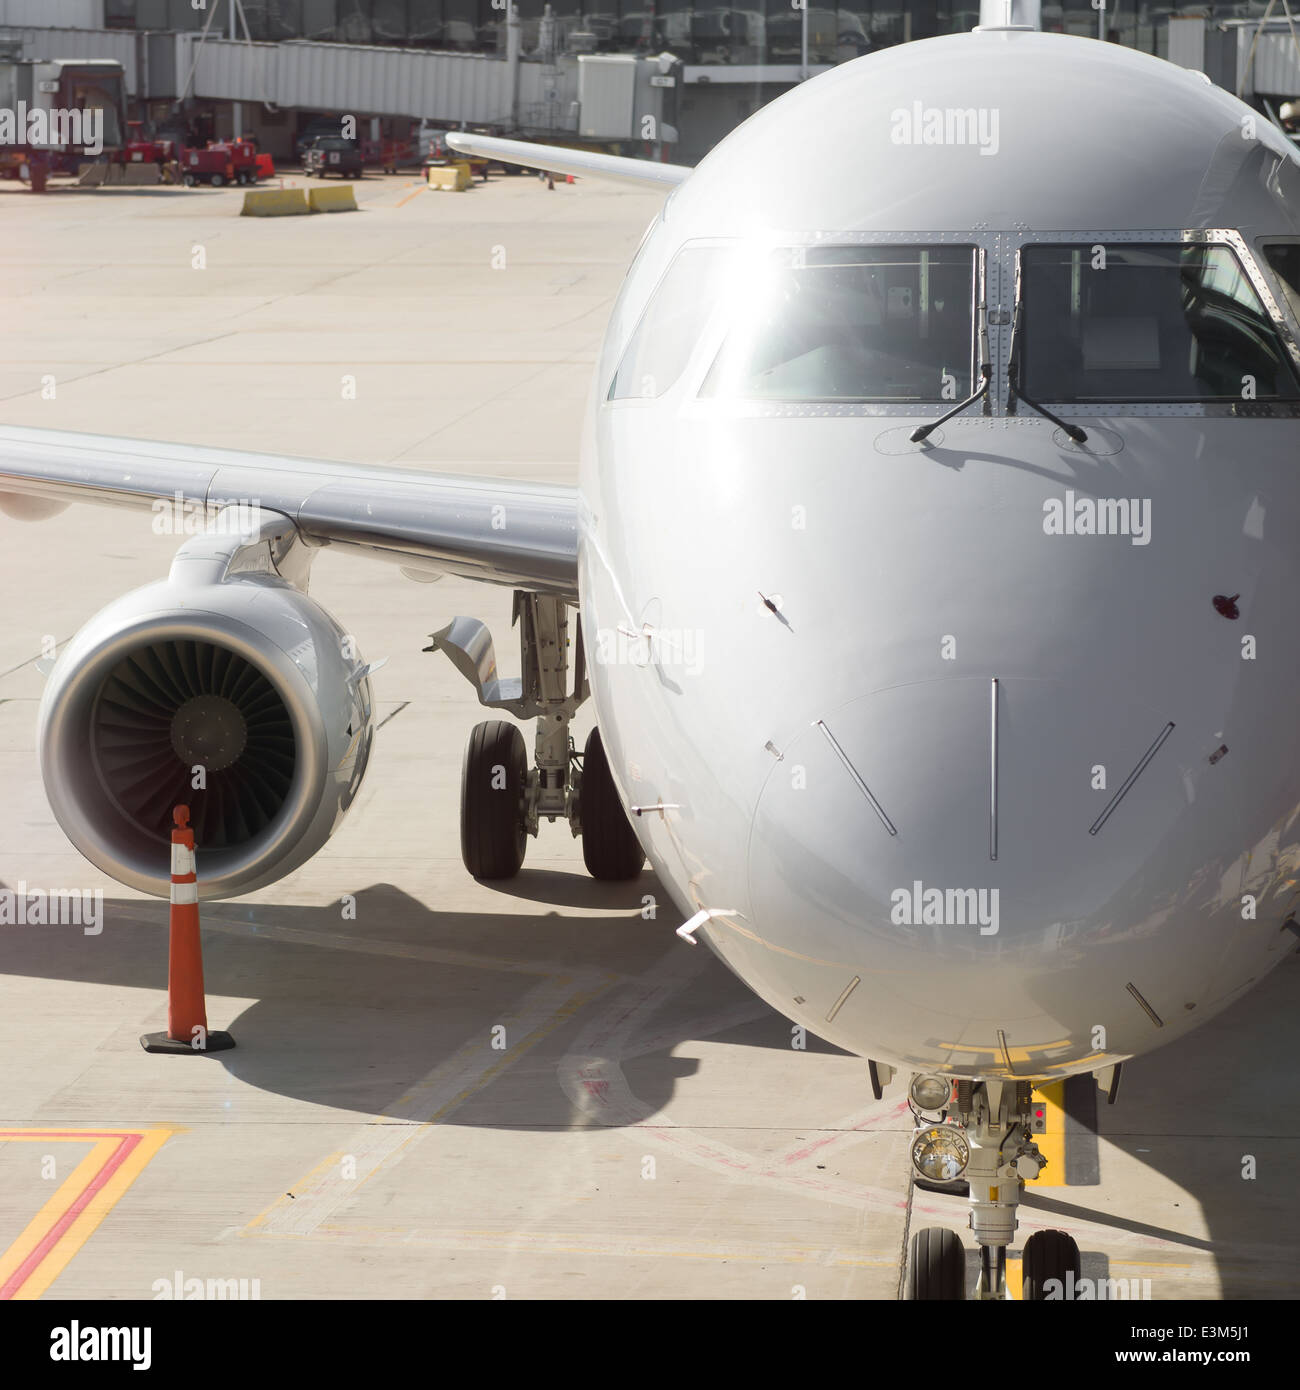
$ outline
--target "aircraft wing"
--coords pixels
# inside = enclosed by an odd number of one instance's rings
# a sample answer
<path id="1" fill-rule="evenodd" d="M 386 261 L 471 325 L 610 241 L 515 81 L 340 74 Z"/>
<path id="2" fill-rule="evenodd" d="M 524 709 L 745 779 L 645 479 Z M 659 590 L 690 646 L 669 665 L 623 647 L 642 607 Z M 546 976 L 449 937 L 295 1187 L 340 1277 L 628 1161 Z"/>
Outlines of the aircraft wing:
<path id="1" fill-rule="evenodd" d="M 647 189 L 670 190 L 685 180 L 693 171 L 690 167 L 603 154 L 594 152 L 479 135 L 466 132 L 448 132 L 446 143 L 460 152 L 566 175 L 586 176 Z"/>
<path id="2" fill-rule="evenodd" d="M 306 541 L 363 550 L 417 571 L 452 574 L 533 592 L 577 597 L 577 490 L 571 487 L 373 467 L 79 433 L 0 427 L 0 511 L 35 520 L 71 502 L 87 502 L 158 511 L 160 504 L 215 505 L 221 502 L 254 505 L 288 515 Z"/>

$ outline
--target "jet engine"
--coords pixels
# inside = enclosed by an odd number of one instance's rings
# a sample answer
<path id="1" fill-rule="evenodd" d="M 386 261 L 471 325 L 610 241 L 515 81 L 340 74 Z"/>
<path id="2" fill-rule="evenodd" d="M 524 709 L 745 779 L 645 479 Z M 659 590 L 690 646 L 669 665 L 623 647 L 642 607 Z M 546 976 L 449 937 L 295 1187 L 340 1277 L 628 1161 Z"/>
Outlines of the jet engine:
<path id="1" fill-rule="evenodd" d="M 196 845 L 199 897 L 235 897 L 268 885 L 302 864 L 327 841 L 358 793 L 374 734 L 369 674 L 343 630 L 319 604 L 281 577 L 274 566 L 231 572 L 248 561 L 249 549 L 204 536 L 184 545 L 167 579 L 129 593 L 94 616 L 64 649 L 51 671 L 39 712 L 38 745 L 43 781 L 54 816 L 72 843 L 98 868 L 130 888 L 165 897 L 169 894 L 172 808 L 188 803 Z"/>

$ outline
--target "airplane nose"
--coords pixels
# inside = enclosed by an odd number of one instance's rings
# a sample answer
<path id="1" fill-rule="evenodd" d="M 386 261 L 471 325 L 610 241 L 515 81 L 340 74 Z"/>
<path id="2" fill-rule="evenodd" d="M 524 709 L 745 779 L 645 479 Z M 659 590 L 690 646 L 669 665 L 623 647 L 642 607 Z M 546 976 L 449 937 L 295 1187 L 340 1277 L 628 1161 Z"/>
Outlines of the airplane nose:
<path id="1" fill-rule="evenodd" d="M 971 678 L 938 680 L 881 690 L 815 715 L 780 754 L 760 795 L 752 823 L 748 873 L 756 934 L 775 949 L 807 958 L 809 985 L 834 1000 L 855 976 L 925 981 L 916 999 L 897 1003 L 932 1015 L 935 1035 L 959 1035 L 974 1014 L 1001 1021 L 1061 1016 L 1069 1012 L 1069 990 L 1058 969 L 1089 938 L 1116 930 L 1117 902 L 1187 801 L 1167 712 L 1124 700 L 1114 689 L 1086 689 L 1054 680 Z M 923 949 L 928 969 L 915 968 Z"/>

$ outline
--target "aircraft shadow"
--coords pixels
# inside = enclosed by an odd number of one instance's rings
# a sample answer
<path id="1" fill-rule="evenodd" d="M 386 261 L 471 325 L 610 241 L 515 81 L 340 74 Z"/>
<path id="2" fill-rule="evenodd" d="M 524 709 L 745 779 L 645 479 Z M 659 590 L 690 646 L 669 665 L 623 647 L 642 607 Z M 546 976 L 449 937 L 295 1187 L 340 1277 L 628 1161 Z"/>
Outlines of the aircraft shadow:
<path id="1" fill-rule="evenodd" d="M 1169 1262 L 1169 1269 L 1113 1271 L 1152 1277 L 1154 1297 L 1176 1297 L 1181 1251 L 1213 1249 L 1224 1299 L 1300 1298 L 1300 1270 L 1293 1255 L 1300 1240 L 1300 1205 L 1296 1198 L 1295 1174 L 1300 1151 L 1292 1061 L 1300 1047 L 1300 1018 L 1292 1005 L 1300 980 L 1300 958 L 1293 954 L 1228 1010 L 1175 1043 L 1126 1063 L 1117 1102 L 1109 1107 L 1102 1096 L 1097 1114 L 1099 1132 L 1124 1155 L 1102 1152 L 1099 1179 L 1103 1185 L 1119 1177 L 1102 1224 L 1173 1241 L 1176 1247 L 1157 1257 Z M 1155 1170 L 1182 1190 L 1151 1206 L 1125 1208 L 1122 1169 L 1131 1158 Z M 1028 1196 L 1028 1207 L 1069 1220 L 1078 1214 L 1071 1196 L 1085 1189 L 1060 1188 Z M 1200 1206 L 1209 1236 L 1207 1241 L 1176 1233 L 1189 1199 Z"/>
<path id="2" fill-rule="evenodd" d="M 353 921 L 339 903 L 318 907 L 229 902 L 202 907 L 210 1026 L 232 1031 L 238 1048 L 199 1060 L 166 1059 L 168 1066 L 220 1066 L 257 1090 L 363 1116 L 426 1117 L 401 1108 L 401 1099 L 441 1065 L 453 1066 L 477 1037 L 487 1042 L 496 1026 L 533 1028 L 568 1004 L 571 1016 L 441 1120 L 444 1124 L 503 1129 L 578 1128 L 633 1122 L 670 1105 L 677 1082 L 700 1064 L 673 1054 L 680 1044 L 705 1038 L 753 1048 L 790 1049 L 790 1023 L 756 999 L 716 958 L 672 939 L 677 915 L 651 873 L 632 885 L 600 885 L 567 873 L 536 870 L 520 878 L 518 898 L 606 909 L 596 915 L 438 910 L 385 883 L 357 891 Z M 1026 1212 L 1173 1242 L 1159 1257 L 1168 1268 L 1112 1270 L 1172 1281 L 1154 1296 L 1176 1298 L 1181 1252 L 1214 1251 L 1225 1299 L 1296 1298 L 1300 1284 L 1291 1255 L 1300 1233 L 1293 1178 L 1300 1150 L 1289 1061 L 1300 1049 L 1300 1016 L 1289 1006 L 1300 977 L 1300 960 L 1292 956 L 1243 1001 L 1175 1045 L 1128 1063 L 1117 1106 L 1099 1105 L 1098 1128 L 1119 1154 L 1103 1145 L 1099 1175 L 1109 1199 L 1098 1213 L 1086 1206 L 1088 1187 L 1026 1193 Z M 14 976 L 157 989 L 157 1005 L 122 1023 L 125 1031 L 157 1029 L 165 1001 L 167 904 L 142 899 L 106 899 L 103 935 L 87 938 L 75 927 L 0 927 L 0 974 Z M 622 1068 L 636 1113 L 594 1114 L 561 1085 L 556 1066 L 569 1051 L 610 1058 Z M 1132 1161 L 1153 1168 L 1182 1190 L 1146 1207 L 1125 1206 Z M 602 1044 L 584 1039 L 593 1015 L 621 1018 L 648 990 L 647 979 L 662 987 L 627 1032 Z M 76 991 L 69 991 L 66 1018 L 44 1016 L 41 1026 L 76 1033 L 84 1024 Z M 1199 1204 L 1209 1240 L 1181 1236 L 1179 1205 Z M 649 893 L 661 904 L 656 921 L 642 918 L 641 901 Z M 256 1000 L 229 1017 L 223 1011 L 222 996 Z M 810 1035 L 807 1051 L 845 1055 Z M 1254 1178 L 1243 1177 L 1247 1155 L 1255 1157 Z M 1088 1234 L 1084 1247 L 1106 1242 Z"/>
<path id="3" fill-rule="evenodd" d="M 567 874 L 534 871 L 521 875 L 519 898 L 609 908 L 606 915 L 444 911 L 429 907 L 390 884 L 378 884 L 356 892 L 353 920 L 338 902 L 322 908 L 228 901 L 201 906 L 209 1027 L 231 1032 L 238 1047 L 181 1065 L 220 1065 L 252 1087 L 315 1105 L 370 1115 L 425 1118 L 394 1107 L 413 1087 L 442 1064 L 450 1065 L 481 1039 L 488 1060 L 494 1028 L 505 1027 L 507 1048 L 574 998 L 573 1018 L 544 1038 L 442 1122 L 504 1128 L 579 1128 L 604 1122 L 573 1103 L 556 1079 L 557 1060 L 581 1038 L 591 1008 L 614 1006 L 618 993 L 672 956 L 686 969 L 682 980 L 667 979 L 662 1004 L 647 1011 L 623 1046 L 604 1049 L 614 1062 L 627 1055 L 638 1107 L 652 1113 L 669 1104 L 677 1078 L 695 1071 L 696 1061 L 672 1056 L 677 1044 L 704 1036 L 752 1047 L 791 1048 L 790 1022 L 765 1006 L 707 950 L 695 950 L 672 935 L 679 917 L 651 872 L 632 885 L 605 885 Z M 167 981 L 167 903 L 141 899 L 105 899 L 103 934 L 87 938 L 77 927 L 0 927 L 0 975 L 28 977 L 157 989 L 157 1004 L 140 1013 L 138 1032 L 160 1028 Z M 221 995 L 256 999 L 231 1017 L 221 1005 Z M 642 918 L 642 899 L 651 894 L 659 904 L 655 921 Z M 807 1052 L 839 1053 L 831 1045 L 809 1036 Z M 79 1026 L 75 994 L 69 993 L 67 1028 Z"/>

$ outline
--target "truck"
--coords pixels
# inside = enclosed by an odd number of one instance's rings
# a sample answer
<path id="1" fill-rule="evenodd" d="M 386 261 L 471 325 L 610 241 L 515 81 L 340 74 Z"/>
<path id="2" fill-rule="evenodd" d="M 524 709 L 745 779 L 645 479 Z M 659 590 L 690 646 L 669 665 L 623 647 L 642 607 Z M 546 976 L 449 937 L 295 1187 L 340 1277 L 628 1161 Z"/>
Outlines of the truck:
<path id="1" fill-rule="evenodd" d="M 103 159 L 121 163 L 128 137 L 125 70 L 116 60 L 90 59 L 32 60 L 0 55 L 0 166 L 31 182 L 32 192 L 44 191 L 50 173 L 76 173 L 83 162 Z"/>
<path id="2" fill-rule="evenodd" d="M 331 174 L 336 174 L 343 178 L 361 179 L 364 169 L 361 151 L 357 142 L 331 137 L 321 137 L 307 148 L 303 157 L 303 172 L 309 176 L 318 176 L 322 179 Z"/>

